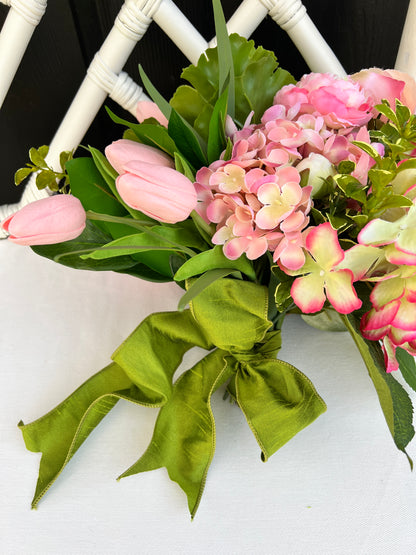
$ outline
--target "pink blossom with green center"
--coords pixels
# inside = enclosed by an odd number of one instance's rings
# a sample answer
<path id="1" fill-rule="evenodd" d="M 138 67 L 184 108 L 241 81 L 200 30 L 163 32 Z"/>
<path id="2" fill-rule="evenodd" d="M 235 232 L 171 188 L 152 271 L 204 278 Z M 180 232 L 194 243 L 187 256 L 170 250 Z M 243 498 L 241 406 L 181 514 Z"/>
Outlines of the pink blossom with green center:
<path id="1" fill-rule="evenodd" d="M 306 237 L 305 246 L 307 251 L 305 263 L 300 269 L 293 271 L 281 266 L 288 275 L 299 276 L 292 284 L 291 295 L 296 305 L 305 313 L 314 313 L 319 311 L 323 308 L 326 298 L 340 314 L 347 314 L 361 307 L 362 302 L 358 297 L 353 286 L 353 273 L 348 269 L 338 269 L 338 265 L 344 260 L 345 255 L 339 243 L 336 230 L 332 228 L 331 223 L 325 223 L 310 229 Z"/>

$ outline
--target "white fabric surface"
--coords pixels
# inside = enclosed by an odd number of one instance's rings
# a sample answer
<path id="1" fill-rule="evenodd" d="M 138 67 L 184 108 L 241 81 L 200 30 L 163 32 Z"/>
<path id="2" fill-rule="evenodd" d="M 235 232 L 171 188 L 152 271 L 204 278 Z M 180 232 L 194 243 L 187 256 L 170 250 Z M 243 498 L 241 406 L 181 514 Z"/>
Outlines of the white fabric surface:
<path id="1" fill-rule="evenodd" d="M 239 410 L 217 395 L 212 403 L 217 425 L 217 448 L 196 520 L 190 522 L 185 496 L 176 484 L 170 482 L 164 469 L 116 481 L 116 477 L 138 458 L 150 441 L 156 410 L 119 402 L 78 452 L 34 512 L 29 509 L 41 455 L 26 451 L 17 423 L 21 418 L 26 424 L 47 412 L 92 374 L 108 363 L 112 352 L 150 311 L 174 310 L 181 291 L 173 284 L 151 284 L 123 275 L 72 270 L 36 256 L 28 249 L 0 240 L 1 319 L 0 488 L 0 553 L 5 554 L 259 553 L 296 554 L 414 554 L 416 542 L 416 477 L 410 470 L 406 457 L 396 450 L 384 420 L 372 383 L 348 333 L 323 333 L 309 327 L 297 317 L 289 317 L 284 327 L 282 357 L 307 373 L 328 405 L 328 411 L 263 464 L 259 449 Z M 192 351 L 187 358 L 188 366 L 201 354 Z M 416 441 L 408 451 L 416 459 Z"/>

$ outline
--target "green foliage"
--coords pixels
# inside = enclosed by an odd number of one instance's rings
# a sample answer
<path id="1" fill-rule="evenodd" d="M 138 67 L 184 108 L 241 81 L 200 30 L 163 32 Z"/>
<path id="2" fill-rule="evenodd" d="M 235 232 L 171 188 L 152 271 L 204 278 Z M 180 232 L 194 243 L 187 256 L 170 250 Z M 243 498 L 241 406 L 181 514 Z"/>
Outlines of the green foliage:
<path id="1" fill-rule="evenodd" d="M 254 116 L 253 121 L 258 122 L 265 110 L 271 105 L 275 94 L 282 86 L 295 82 L 288 72 L 279 68 L 274 54 L 260 47 L 256 49 L 253 42 L 234 34 L 229 37 L 233 60 L 235 79 L 235 119 L 241 127 L 249 114 L 254 109 Z M 178 88 L 170 102 L 172 106 L 193 126 L 204 139 L 208 141 L 209 125 L 216 102 L 223 91 L 220 91 L 218 49 L 207 49 L 205 54 L 200 57 L 197 66 L 191 65 L 183 71 L 182 78 L 189 82 L 191 86 L 185 85 Z"/>
<path id="2" fill-rule="evenodd" d="M 231 272 L 238 271 L 244 274 L 252 280 L 255 280 L 255 274 L 252 263 L 244 256 L 242 256 L 236 260 L 230 260 L 223 254 L 222 247 L 217 245 L 213 248 L 200 253 L 186 261 L 178 270 L 174 277 L 175 281 L 183 281 L 202 274 L 208 271 L 216 269 L 229 269 Z"/>
<path id="3" fill-rule="evenodd" d="M 52 191 L 68 192 L 69 179 L 64 167 L 68 161 L 72 159 L 72 151 L 65 151 L 60 154 L 60 163 L 63 171 L 54 171 L 47 163 L 44 158 L 48 155 L 49 146 L 43 145 L 37 149 L 33 147 L 29 150 L 30 163 L 27 163 L 25 167 L 18 169 L 15 173 L 14 180 L 16 185 L 20 184 L 33 173 L 37 174 L 35 182 L 38 189 L 43 189 L 47 187 Z"/>
<path id="4" fill-rule="evenodd" d="M 383 355 L 379 343 L 375 341 L 369 341 L 363 338 L 360 332 L 359 321 L 353 313 L 342 317 L 346 326 L 358 348 L 362 356 L 375 387 L 379 398 L 380 404 L 390 431 L 397 448 L 405 453 L 411 465 L 413 464 L 405 449 L 413 437 L 415 433 L 412 422 L 413 418 L 413 408 L 412 403 L 407 393 L 400 384 L 396 381 L 392 375 L 386 372 Z"/>
<path id="5" fill-rule="evenodd" d="M 416 363 L 415 358 L 402 348 L 398 347 L 396 350 L 396 358 L 399 363 L 399 369 L 403 377 L 409 386 L 416 392 Z"/>
<path id="6" fill-rule="evenodd" d="M 168 130 L 164 127 L 158 124 L 144 123 L 141 124 L 130 122 L 114 114 L 110 109 L 106 107 L 107 112 L 113 121 L 126 127 L 133 132 L 134 136 L 142 143 L 159 149 L 171 156 L 174 157 L 175 152 L 178 150 L 174 141 L 169 135 Z M 130 137 L 131 140 L 134 137 Z"/>

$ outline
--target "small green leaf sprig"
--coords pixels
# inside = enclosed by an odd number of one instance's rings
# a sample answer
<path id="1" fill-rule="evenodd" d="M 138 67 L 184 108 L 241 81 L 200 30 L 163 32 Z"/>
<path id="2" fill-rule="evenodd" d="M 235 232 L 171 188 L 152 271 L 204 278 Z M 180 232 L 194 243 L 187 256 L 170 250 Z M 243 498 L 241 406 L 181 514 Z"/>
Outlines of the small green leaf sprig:
<path id="1" fill-rule="evenodd" d="M 30 163 L 27 163 L 25 167 L 18 169 L 15 174 L 14 179 L 16 185 L 20 184 L 31 174 L 36 173 L 36 185 L 39 190 L 43 189 L 47 187 L 52 191 L 64 193 L 69 192 L 69 178 L 65 168 L 66 163 L 73 158 L 73 151 L 63 151 L 60 155 L 60 164 L 63 171 L 55 171 L 49 166 L 45 160 L 49 150 L 48 145 L 44 145 L 37 148 L 30 148 L 29 153 Z"/>
<path id="2" fill-rule="evenodd" d="M 383 144 L 385 151 L 383 156 L 370 144 L 360 141 L 353 142 L 373 159 L 375 163 L 368 173 L 368 183 L 364 186 L 352 174 L 356 165 L 350 161 L 344 161 L 339 164 L 337 175 L 328 177 L 325 181 L 328 187 L 321 189 L 327 192 L 316 202 L 312 211 L 315 222 L 320 224 L 328 220 L 340 233 L 348 229 L 350 237 L 355 237 L 362 228 L 371 220 L 382 216 L 387 210 L 405 208 L 412 205 L 412 200 L 402 191 L 394 187 L 394 179 L 402 172 L 409 169 L 416 169 L 416 159 L 409 154 L 416 148 L 416 116 L 411 114 L 408 108 L 396 100 L 395 110 L 391 108 L 387 100 L 383 100 L 376 108 L 384 118 L 385 122 L 380 119 L 374 120 L 376 129 L 370 130 L 371 141 Z"/>

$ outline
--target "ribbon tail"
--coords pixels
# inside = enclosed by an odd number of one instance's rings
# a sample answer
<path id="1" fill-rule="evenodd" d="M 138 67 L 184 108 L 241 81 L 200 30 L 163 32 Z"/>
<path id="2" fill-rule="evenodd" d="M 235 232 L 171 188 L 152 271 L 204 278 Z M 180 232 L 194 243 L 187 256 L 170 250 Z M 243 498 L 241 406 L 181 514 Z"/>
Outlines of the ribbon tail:
<path id="1" fill-rule="evenodd" d="M 188 497 L 188 505 L 192 519 L 195 515 L 203 492 L 207 473 L 215 450 L 215 423 L 211 407 L 211 397 L 214 391 L 232 375 L 233 369 L 224 358 L 225 352 L 217 349 L 209 354 L 192 368 L 181 375 L 174 386 L 171 398 L 160 411 L 155 427 L 153 436 L 148 448 L 141 458 L 122 474 L 120 478 L 166 466 L 170 478 L 179 484 Z"/>
<path id="2" fill-rule="evenodd" d="M 236 399 L 250 426 L 262 451 L 262 460 L 265 461 L 275 452 L 300 431 L 311 423 L 326 410 L 326 405 L 315 389 L 309 379 L 293 366 L 280 360 L 272 359 L 262 359 L 241 364 L 236 376 L 233 386 Z"/>
<path id="3" fill-rule="evenodd" d="M 183 313 L 171 312 L 154 314 L 145 319 L 125 342 L 114 353 L 113 358 L 116 362 L 111 364 L 90 378 L 57 407 L 39 419 L 27 425 L 19 423 L 26 446 L 31 451 L 42 453 L 36 489 L 32 504 L 34 508 L 88 436 L 120 399 L 125 399 L 138 404 L 153 407 L 159 407 L 166 403 L 172 392 L 172 377 L 185 352 L 195 345 L 209 347 L 196 326 L 189 311 Z"/>
<path id="4" fill-rule="evenodd" d="M 54 482 L 72 457 L 88 436 L 110 410 L 114 407 L 118 400 L 122 398 L 135 402 L 140 402 L 140 396 L 138 391 L 122 370 L 115 364 L 111 364 L 93 376 L 58 406 L 44 416 L 33 422 L 26 425 L 21 421 L 18 425 L 22 432 L 27 449 L 34 452 L 42 452 L 36 489 L 32 503 L 32 508 L 36 508 L 39 501 Z"/>

